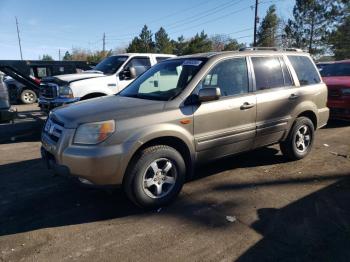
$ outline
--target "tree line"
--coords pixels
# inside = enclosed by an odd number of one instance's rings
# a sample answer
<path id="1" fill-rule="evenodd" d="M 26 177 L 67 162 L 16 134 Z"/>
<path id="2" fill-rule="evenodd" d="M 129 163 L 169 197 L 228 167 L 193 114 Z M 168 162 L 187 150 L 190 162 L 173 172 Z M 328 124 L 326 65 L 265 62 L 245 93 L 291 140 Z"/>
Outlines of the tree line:
<path id="1" fill-rule="evenodd" d="M 268 47 L 293 47 L 302 49 L 307 51 L 316 58 L 326 54 L 333 54 L 336 59 L 341 59 L 350 58 L 350 0 L 296 0 L 293 10 L 291 18 L 285 20 L 278 16 L 275 5 L 271 5 L 268 9 L 265 15 L 259 24 L 257 32 L 257 46 Z M 182 35 L 176 39 L 171 39 L 165 29 L 162 26 L 154 35 L 147 25 L 144 25 L 139 35 L 133 38 L 127 47 L 118 49 L 117 53 L 123 52 L 146 53 L 163 53 L 179 55 L 216 51 L 226 51 L 237 50 L 247 44 L 240 43 L 234 38 L 224 34 L 217 34 L 209 37 L 204 31 L 186 39 Z M 105 51 L 90 51 L 78 48 L 74 48 L 71 53 L 67 51 L 62 60 L 85 60 L 91 62 L 98 62 L 102 59 L 112 54 L 113 50 Z M 43 58 L 49 59 L 48 55 L 44 55 Z"/>

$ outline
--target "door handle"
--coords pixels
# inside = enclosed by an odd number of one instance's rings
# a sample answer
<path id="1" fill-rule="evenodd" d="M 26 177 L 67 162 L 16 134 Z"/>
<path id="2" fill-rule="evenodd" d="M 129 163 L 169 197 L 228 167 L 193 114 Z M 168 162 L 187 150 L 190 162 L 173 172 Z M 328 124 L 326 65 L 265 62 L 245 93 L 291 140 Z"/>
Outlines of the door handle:
<path id="1" fill-rule="evenodd" d="M 247 102 L 246 102 L 242 105 L 241 105 L 240 109 L 243 110 L 249 109 L 254 107 L 255 105 L 256 104 L 251 104 Z"/>
<path id="2" fill-rule="evenodd" d="M 291 94 L 289 98 L 290 100 L 294 100 L 298 98 L 299 96 L 300 95 L 292 94 Z"/>

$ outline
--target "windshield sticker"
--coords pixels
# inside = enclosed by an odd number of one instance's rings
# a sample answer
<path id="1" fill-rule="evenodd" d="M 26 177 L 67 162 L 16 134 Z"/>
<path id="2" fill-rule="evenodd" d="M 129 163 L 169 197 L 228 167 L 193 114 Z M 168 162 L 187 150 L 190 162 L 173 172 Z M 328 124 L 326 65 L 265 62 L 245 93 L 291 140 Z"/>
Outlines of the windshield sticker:
<path id="1" fill-rule="evenodd" d="M 185 60 L 182 65 L 183 66 L 198 66 L 203 62 L 200 60 Z"/>

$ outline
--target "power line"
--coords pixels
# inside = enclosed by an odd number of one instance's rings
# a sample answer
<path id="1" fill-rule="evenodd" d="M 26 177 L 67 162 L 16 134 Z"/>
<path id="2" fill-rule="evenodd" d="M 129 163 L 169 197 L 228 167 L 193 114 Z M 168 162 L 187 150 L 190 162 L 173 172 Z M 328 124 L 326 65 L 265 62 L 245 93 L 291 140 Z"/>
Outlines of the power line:
<path id="1" fill-rule="evenodd" d="M 185 18 L 174 22 L 169 24 L 162 25 L 162 27 L 166 28 L 167 29 L 174 29 L 191 23 L 196 22 L 200 19 L 210 16 L 239 3 L 243 1 L 241 0 L 240 0 L 232 2 L 232 0 L 229 1 L 221 4 L 220 5 L 213 8 L 202 11 L 195 14 L 190 17 Z M 114 39 L 113 34 L 110 34 L 112 40 L 121 40 L 126 39 L 123 37 L 128 37 L 137 35 L 139 33 L 134 33 L 130 34 L 118 35 L 119 36 L 115 38 Z"/>

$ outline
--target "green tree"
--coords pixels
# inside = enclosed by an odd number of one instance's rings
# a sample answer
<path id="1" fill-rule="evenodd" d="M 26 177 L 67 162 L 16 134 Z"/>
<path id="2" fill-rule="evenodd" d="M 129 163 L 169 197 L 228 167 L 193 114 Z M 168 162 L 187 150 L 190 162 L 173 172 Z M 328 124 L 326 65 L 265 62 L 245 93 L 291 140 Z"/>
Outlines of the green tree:
<path id="1" fill-rule="evenodd" d="M 168 35 L 163 27 L 161 27 L 158 32 L 155 33 L 155 44 L 156 52 L 160 53 L 171 54 L 173 53 L 173 49 L 174 49 L 173 45 Z"/>
<path id="2" fill-rule="evenodd" d="M 66 51 L 64 56 L 63 57 L 63 61 L 67 61 L 72 60 L 72 55 L 68 52 L 70 51 Z"/>
<path id="3" fill-rule="evenodd" d="M 87 56 L 86 61 L 95 63 L 99 63 L 101 61 L 105 58 L 111 55 L 112 54 L 112 50 L 108 50 L 110 51 L 96 51 L 91 53 Z"/>
<path id="4" fill-rule="evenodd" d="M 54 61 L 54 59 L 52 58 L 53 57 L 47 54 L 44 54 L 41 59 L 43 61 Z"/>
<path id="5" fill-rule="evenodd" d="M 183 36 L 179 36 L 177 40 L 178 41 L 172 40 L 172 44 L 174 48 L 173 51 L 173 53 L 180 56 L 180 55 L 184 55 L 186 50 L 188 46 L 188 41 L 185 40 Z"/>
<path id="6" fill-rule="evenodd" d="M 212 50 L 212 44 L 206 33 L 205 35 L 204 31 L 202 31 L 199 35 L 198 33 L 189 41 L 188 45 L 184 51 L 184 54 L 191 54 L 208 52 Z"/>
<path id="7" fill-rule="evenodd" d="M 147 53 L 150 53 L 155 52 L 155 45 L 152 38 L 153 38 L 153 36 L 152 32 L 148 29 L 147 25 L 145 25 L 142 30 L 139 36 L 134 38 L 127 48 L 127 52 Z"/>
<path id="8" fill-rule="evenodd" d="M 211 35 L 210 39 L 212 47 L 212 51 L 218 52 L 223 51 L 232 51 L 239 50 L 242 46 L 243 48 L 242 44 L 239 44 L 236 40 L 232 38 L 227 35 L 221 34 L 216 34 L 212 36 Z"/>
<path id="9" fill-rule="evenodd" d="M 241 44 L 235 39 L 231 39 L 230 41 L 225 44 L 223 51 L 235 51 L 240 49 L 241 48 L 245 47 L 245 45 L 241 43 Z"/>
<path id="10" fill-rule="evenodd" d="M 267 12 L 261 23 L 257 33 L 257 46 L 271 47 L 276 46 L 277 46 L 277 33 L 279 21 L 279 19 L 276 13 L 276 7 L 275 5 L 271 5 L 267 11 Z"/>
<path id="11" fill-rule="evenodd" d="M 333 29 L 339 20 L 341 16 L 342 3 L 345 0 L 296 0 L 293 10 L 293 19 L 289 19 L 284 30 L 284 39 L 294 47 L 302 48 L 303 49 L 307 48 L 312 55 L 318 55 L 323 53 L 326 51 L 328 35 Z"/>
<path id="12" fill-rule="evenodd" d="M 344 15 L 343 19 L 339 25 L 331 34 L 329 38 L 329 43 L 334 54 L 336 59 L 339 60 L 346 59 L 350 59 L 350 3 L 347 4 L 349 5 L 345 8 Z"/>

